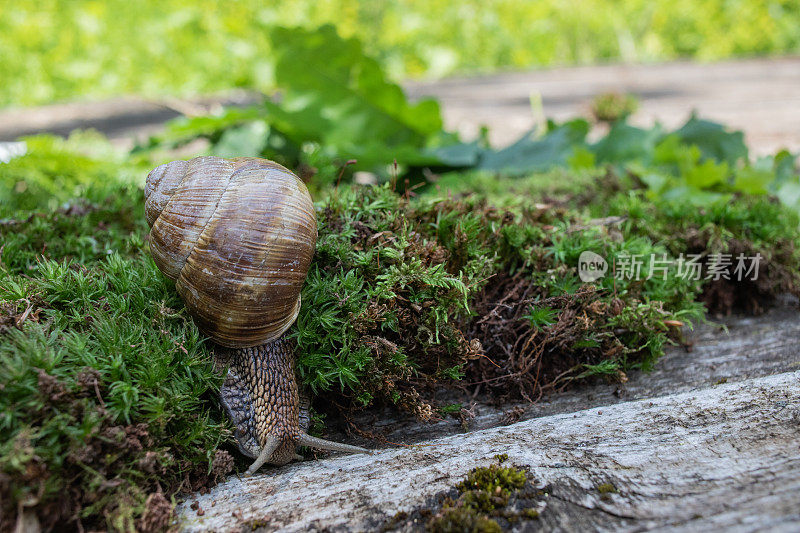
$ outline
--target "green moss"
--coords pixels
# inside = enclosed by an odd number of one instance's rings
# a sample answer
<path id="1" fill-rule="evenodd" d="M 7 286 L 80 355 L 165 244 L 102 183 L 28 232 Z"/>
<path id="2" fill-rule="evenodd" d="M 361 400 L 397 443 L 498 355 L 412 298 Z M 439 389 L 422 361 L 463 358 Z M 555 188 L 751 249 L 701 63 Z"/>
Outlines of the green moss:
<path id="1" fill-rule="evenodd" d="M 627 216 L 621 230 L 626 237 L 643 237 L 654 242 L 661 242 L 671 258 L 698 256 L 703 268 L 700 298 L 710 312 L 726 314 L 738 309 L 753 313 L 761 313 L 777 295 L 789 293 L 800 296 L 800 220 L 797 213 L 783 206 L 768 196 L 741 196 L 735 200 L 699 207 L 686 202 L 650 199 L 644 191 L 633 191 L 610 198 L 603 213 Z M 712 259 L 712 253 L 721 258 L 727 257 L 732 264 L 730 271 L 731 280 L 710 280 L 706 268 Z M 750 275 L 737 282 L 733 269 L 739 256 L 746 259 L 760 256 L 757 280 Z M 594 205 L 591 210 L 595 214 L 601 212 Z"/>
<path id="2" fill-rule="evenodd" d="M 0 444 L 0 469 L 7 480 L 3 495 L 3 505 L 36 497 L 42 511 L 69 491 L 77 495 L 60 508 L 66 515 L 48 511 L 39 516 L 46 525 L 80 515 L 85 526 L 132 530 L 136 518 L 144 511 L 146 497 L 160 488 L 170 497 L 186 482 L 204 484 L 215 466 L 214 478 L 225 474 L 233 465 L 222 466 L 225 458 L 214 452 L 230 436 L 214 406 L 206 401 L 221 383 L 213 371 L 210 356 L 201 336 L 183 311 L 174 290 L 144 253 L 130 259 L 115 253 L 88 265 L 41 258 L 28 273 L 0 278 L 0 301 L 17 322 L 0 333 L 0 426 L 4 432 Z M 14 508 L 3 509 L 4 516 L 14 516 Z"/>
<path id="3" fill-rule="evenodd" d="M 233 469 L 233 458 L 220 448 L 231 436 L 212 398 L 220 383 L 201 335 L 184 311 L 173 285 L 162 276 L 146 252 L 141 190 L 114 181 L 82 189 L 86 198 L 51 210 L 37 195 L 1 206 L 0 216 L 0 227 L 0 465 L 3 530 L 14 517 L 19 501 L 37 501 L 35 509 L 45 529 L 80 518 L 83 526 L 95 529 L 134 530 L 150 505 L 155 508 L 160 500 L 148 496 L 162 492 L 168 497 L 214 482 Z M 41 163 L 41 154 L 18 160 L 16 166 L 0 165 L 0 181 L 15 179 Z M 73 163 L 76 175 L 86 171 L 86 158 L 59 154 L 60 173 Z M 89 178 L 109 181 L 107 170 Z M 28 214 L 18 210 L 35 205 L 42 209 Z M 170 519 L 153 511 L 159 525 Z"/>
<path id="4" fill-rule="evenodd" d="M 478 371 L 477 379 L 491 378 L 498 389 L 508 386 L 501 374 L 514 374 L 519 370 L 502 366 L 508 358 L 502 347 L 491 344 L 504 336 L 497 329 L 515 328 L 507 334 L 519 336 L 518 320 L 526 320 L 532 345 L 570 346 L 578 357 L 554 359 L 546 364 L 565 365 L 552 371 L 574 379 L 594 375 L 602 362 L 617 370 L 651 366 L 669 340 L 664 320 L 697 320 L 702 312 L 694 300 L 701 282 L 675 277 L 637 281 L 607 277 L 588 287 L 580 281 L 575 267 L 583 250 L 596 250 L 608 255 L 635 254 L 661 256 L 667 249 L 642 236 L 620 241 L 601 226 L 586 226 L 580 231 L 566 231 L 582 219 L 565 209 L 544 213 L 497 209 L 481 198 L 446 199 L 431 197 L 409 200 L 384 187 L 342 187 L 326 201 L 318 203 L 319 233 L 316 258 L 303 292 L 303 306 L 294 332 L 300 345 L 299 370 L 302 380 L 316 393 L 334 392 L 353 405 L 366 405 L 376 400 L 389 401 L 425 419 L 435 410 L 421 385 L 456 379 Z M 492 302 L 503 298 L 505 293 L 487 293 L 487 289 L 527 294 L 526 299 L 541 302 L 535 309 L 523 303 L 503 311 L 502 322 L 479 327 L 480 318 L 491 311 Z M 468 364 L 481 352 L 499 365 L 478 369 Z M 586 315 L 586 321 L 570 321 L 567 328 L 550 328 L 565 317 Z M 535 394 L 545 383 L 527 382 L 520 394 Z"/>
<path id="5" fill-rule="evenodd" d="M 548 172 L 536 173 L 513 179 L 500 178 L 496 173 L 482 171 L 462 172 L 454 172 L 443 175 L 429 187 L 429 193 L 442 196 L 453 195 L 461 196 L 472 195 L 486 199 L 491 205 L 507 209 L 531 209 L 538 204 L 537 214 L 546 219 L 562 211 L 557 204 L 572 198 L 579 199 L 586 195 L 596 194 L 599 182 L 612 188 L 620 186 L 615 182 L 607 180 L 605 170 L 595 168 L 576 170 L 558 168 Z"/>
<path id="6" fill-rule="evenodd" d="M 455 414 L 460 412 L 462 408 L 462 404 L 452 404 L 443 406 L 438 410 L 443 414 Z"/>
<path id="7" fill-rule="evenodd" d="M 109 143 L 102 136 L 88 132 L 75 132 L 68 141 L 48 134 L 19 139 L 26 144 L 26 154 L 12 159 L 7 163 L 0 164 L 0 218 L 16 214 L 20 211 L 47 210 L 54 211 L 65 201 L 80 198 L 85 202 L 92 202 L 118 192 L 119 186 L 133 183 L 141 169 L 123 159 L 121 155 L 114 152 Z"/>
<path id="8" fill-rule="evenodd" d="M 465 480 L 458 484 L 457 488 L 463 491 L 474 490 L 492 493 L 500 492 L 505 493 L 522 488 L 525 484 L 526 476 L 524 471 L 513 467 L 504 467 L 494 464 L 487 467 L 477 467 L 469 472 Z"/>
<path id="9" fill-rule="evenodd" d="M 644 191 L 632 191 L 611 197 L 606 207 L 592 206 L 592 214 L 623 215 L 628 217 L 624 225 L 626 232 L 645 236 L 664 243 L 671 253 L 676 255 L 695 247 L 702 247 L 707 251 L 722 252 L 728 251 L 731 241 L 747 241 L 755 248 L 768 252 L 772 249 L 779 251 L 784 250 L 791 245 L 790 250 L 796 259 L 800 254 L 797 248 L 800 238 L 797 231 L 800 221 L 797 214 L 767 196 L 742 196 L 733 201 L 717 203 L 701 206 L 665 199 L 661 200 L 649 198 Z"/>
<path id="10" fill-rule="evenodd" d="M 442 515 L 431 520 L 426 527 L 433 533 L 458 533 L 462 532 L 477 533 L 498 533 L 503 530 L 496 521 L 488 518 L 479 514 L 470 508 L 463 507 L 447 509 Z"/>
<path id="11" fill-rule="evenodd" d="M 448 497 L 443 498 L 441 508 L 427 524 L 428 530 L 433 531 L 500 531 L 509 525 L 524 520 L 532 520 L 538 518 L 539 512 L 531 507 L 538 505 L 536 499 L 542 494 L 532 488 L 526 469 L 499 466 L 508 459 L 507 455 L 497 455 L 497 462 L 485 467 L 476 467 L 469 472 L 464 480 L 454 487 L 459 493 L 455 499 Z"/>
<path id="12" fill-rule="evenodd" d="M 465 507 L 473 509 L 478 512 L 485 513 L 490 513 L 496 509 L 505 507 L 508 503 L 509 492 L 498 489 L 493 491 L 483 490 L 465 490 L 461 497 L 461 501 Z"/>
<path id="13" fill-rule="evenodd" d="M 597 491 L 601 494 L 617 493 L 618 491 L 616 487 L 611 483 L 602 483 L 596 487 Z"/>

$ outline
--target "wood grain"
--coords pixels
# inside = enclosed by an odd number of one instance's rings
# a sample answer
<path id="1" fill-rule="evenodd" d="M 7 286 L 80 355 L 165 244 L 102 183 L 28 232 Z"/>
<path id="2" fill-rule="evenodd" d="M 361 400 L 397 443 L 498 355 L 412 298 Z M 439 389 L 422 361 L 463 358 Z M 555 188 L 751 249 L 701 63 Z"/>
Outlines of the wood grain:
<path id="1" fill-rule="evenodd" d="M 383 450 L 374 455 L 355 455 L 295 464 L 242 480 L 234 478 L 203 495 L 195 496 L 203 515 L 190 508 L 190 500 L 179 506 L 184 531 L 235 530 L 244 522 L 255 521 L 266 528 L 293 531 L 326 529 L 372 530 L 399 511 L 409 511 L 458 482 L 472 467 L 488 464 L 496 453 L 506 453 L 514 464 L 527 466 L 536 478 L 550 485 L 550 499 L 541 519 L 549 529 L 692 530 L 751 530 L 796 531 L 800 526 L 800 370 L 655 398 L 537 418 L 511 425 L 436 439 L 411 448 Z M 619 492 L 605 497 L 596 489 L 602 483 L 612 483 Z"/>

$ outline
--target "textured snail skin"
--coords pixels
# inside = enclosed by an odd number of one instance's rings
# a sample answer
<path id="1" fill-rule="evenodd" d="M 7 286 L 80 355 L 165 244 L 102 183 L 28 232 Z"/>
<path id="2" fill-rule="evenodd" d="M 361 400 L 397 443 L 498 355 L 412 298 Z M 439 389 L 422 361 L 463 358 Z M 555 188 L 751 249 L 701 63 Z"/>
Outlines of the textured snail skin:
<path id="1" fill-rule="evenodd" d="M 237 429 L 235 435 L 241 452 L 248 457 L 256 458 L 262 445 L 270 435 L 277 437 L 281 443 L 268 461 L 273 464 L 286 464 L 294 458 L 300 435 L 307 427 L 302 427 L 302 421 L 308 421 L 307 411 L 300 417 L 301 408 L 294 371 L 293 343 L 283 337 L 275 341 L 251 348 L 228 349 L 224 348 L 217 350 L 218 356 L 229 363 L 229 369 L 220 393 L 221 404 Z"/>
<path id="2" fill-rule="evenodd" d="M 235 434 L 242 454 L 257 458 L 249 474 L 266 462 L 282 465 L 294 459 L 297 444 L 354 453 L 367 451 L 356 447 L 332 443 L 306 435 L 308 421 L 307 404 L 303 413 L 294 371 L 294 342 L 281 336 L 294 323 L 300 308 L 300 293 L 314 253 L 317 231 L 313 204 L 305 186 L 299 178 L 275 162 L 253 158 L 224 159 L 216 157 L 201 157 L 186 161 L 176 161 L 157 167 L 148 176 L 145 188 L 145 215 L 151 228 L 150 249 L 157 267 L 176 283 L 176 288 L 200 330 L 217 344 L 214 350 L 216 366 L 228 369 L 220 394 L 221 402 L 236 428 Z"/>

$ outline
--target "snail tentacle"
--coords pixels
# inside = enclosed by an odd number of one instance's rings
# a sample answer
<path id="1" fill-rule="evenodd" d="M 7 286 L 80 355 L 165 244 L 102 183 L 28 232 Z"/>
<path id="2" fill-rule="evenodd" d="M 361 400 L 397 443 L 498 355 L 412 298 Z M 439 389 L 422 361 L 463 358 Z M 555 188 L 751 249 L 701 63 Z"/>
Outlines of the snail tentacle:
<path id="1" fill-rule="evenodd" d="M 372 453 L 370 450 L 357 446 L 334 442 L 319 438 L 304 433 L 300 435 L 299 444 L 305 446 L 323 450 L 336 451 L 351 453 Z"/>
<path id="2" fill-rule="evenodd" d="M 247 476 L 253 475 L 256 471 L 268 461 L 281 444 L 280 439 L 274 435 L 269 435 L 259 455 L 254 462 L 248 469 L 246 472 Z"/>

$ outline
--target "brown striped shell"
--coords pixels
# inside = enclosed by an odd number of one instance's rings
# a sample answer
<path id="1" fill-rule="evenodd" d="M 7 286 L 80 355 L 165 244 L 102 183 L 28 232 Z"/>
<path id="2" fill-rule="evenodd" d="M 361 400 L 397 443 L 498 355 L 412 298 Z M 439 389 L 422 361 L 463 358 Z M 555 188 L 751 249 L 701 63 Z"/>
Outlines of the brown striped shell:
<path id="1" fill-rule="evenodd" d="M 300 308 L 300 292 L 314 253 L 317 231 L 313 205 L 307 189 L 300 179 L 283 166 L 269 160 L 252 158 L 223 159 L 218 157 L 200 157 L 185 161 L 174 161 L 157 167 L 148 175 L 145 190 L 147 223 L 151 226 L 150 249 L 156 264 L 163 273 L 175 281 L 179 293 L 201 331 L 221 345 L 232 347 L 251 347 L 278 339 L 294 323 Z"/>

